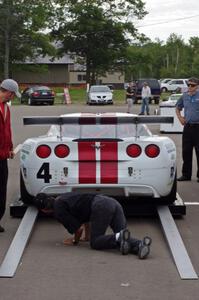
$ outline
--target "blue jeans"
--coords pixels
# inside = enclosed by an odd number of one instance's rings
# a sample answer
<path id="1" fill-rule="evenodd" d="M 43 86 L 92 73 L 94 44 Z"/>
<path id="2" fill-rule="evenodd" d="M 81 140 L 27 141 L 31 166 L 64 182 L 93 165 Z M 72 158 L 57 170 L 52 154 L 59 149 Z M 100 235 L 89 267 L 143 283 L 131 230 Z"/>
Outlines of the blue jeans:
<path id="1" fill-rule="evenodd" d="M 149 98 L 147 97 L 143 98 L 142 99 L 141 113 L 144 114 L 145 110 L 146 107 L 146 111 L 148 115 L 149 113 Z"/>

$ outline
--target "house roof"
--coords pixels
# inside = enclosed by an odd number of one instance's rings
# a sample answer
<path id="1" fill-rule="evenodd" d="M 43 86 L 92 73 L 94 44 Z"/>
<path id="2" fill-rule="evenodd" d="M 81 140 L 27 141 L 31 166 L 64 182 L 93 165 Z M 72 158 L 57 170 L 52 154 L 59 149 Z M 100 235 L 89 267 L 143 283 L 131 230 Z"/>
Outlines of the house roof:
<path id="1" fill-rule="evenodd" d="M 74 64 L 74 60 L 72 59 L 70 55 L 67 54 L 59 58 L 54 58 L 47 55 L 43 57 L 44 56 L 39 56 L 35 58 L 32 60 L 27 59 L 25 62 L 19 62 L 22 64 Z"/>

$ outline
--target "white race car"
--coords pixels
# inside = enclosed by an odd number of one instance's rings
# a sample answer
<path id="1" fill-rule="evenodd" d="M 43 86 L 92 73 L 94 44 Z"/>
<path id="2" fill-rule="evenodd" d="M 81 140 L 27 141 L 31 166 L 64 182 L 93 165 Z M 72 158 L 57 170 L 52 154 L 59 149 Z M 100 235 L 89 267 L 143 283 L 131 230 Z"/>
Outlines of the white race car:
<path id="1" fill-rule="evenodd" d="M 20 156 L 20 174 L 21 200 L 25 203 L 30 204 L 34 196 L 42 192 L 53 195 L 58 195 L 63 193 L 72 191 L 102 193 L 115 197 L 134 198 L 146 197 L 153 198 L 158 203 L 162 200 L 167 203 L 171 203 L 175 201 L 176 197 L 176 148 L 174 142 L 168 137 L 153 136 L 146 124 L 149 123 L 172 123 L 173 117 L 147 116 L 139 116 L 131 114 L 121 113 L 77 113 L 73 114 L 69 114 L 58 117 L 28 117 L 24 118 L 24 125 L 43 124 L 52 124 L 46 135 L 34 138 L 29 138 L 23 143 Z"/>

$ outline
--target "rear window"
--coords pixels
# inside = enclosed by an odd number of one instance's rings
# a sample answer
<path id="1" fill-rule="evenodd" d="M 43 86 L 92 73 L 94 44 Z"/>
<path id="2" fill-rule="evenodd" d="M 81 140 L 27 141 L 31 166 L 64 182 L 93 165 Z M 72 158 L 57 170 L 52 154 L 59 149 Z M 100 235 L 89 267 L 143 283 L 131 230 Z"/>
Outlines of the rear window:
<path id="1" fill-rule="evenodd" d="M 33 88 L 35 90 L 50 90 L 50 88 L 46 86 L 38 86 Z"/>
<path id="2" fill-rule="evenodd" d="M 77 125 L 79 124 L 73 125 L 67 124 L 62 127 L 62 135 L 65 137 L 77 139 L 82 138 L 82 139 L 89 138 L 95 139 L 102 138 L 121 138 L 123 139 L 138 136 L 149 136 L 149 132 L 144 125 L 140 124 L 138 124 L 137 129 L 137 135 L 136 132 L 136 128 L 135 124 L 123 124 L 113 125 L 107 124 L 87 125 Z M 60 129 L 60 127 L 58 126 L 53 125 L 50 129 L 48 133 L 48 136 L 57 135 L 59 135 Z"/>

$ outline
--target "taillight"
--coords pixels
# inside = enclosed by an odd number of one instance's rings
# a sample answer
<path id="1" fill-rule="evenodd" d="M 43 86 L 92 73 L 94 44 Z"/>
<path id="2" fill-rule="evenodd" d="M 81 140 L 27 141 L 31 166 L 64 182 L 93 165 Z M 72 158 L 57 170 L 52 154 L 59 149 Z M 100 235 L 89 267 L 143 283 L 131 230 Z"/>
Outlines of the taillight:
<path id="1" fill-rule="evenodd" d="M 38 92 L 34 92 L 33 91 L 32 96 L 37 97 L 41 94 Z"/>
<path id="2" fill-rule="evenodd" d="M 129 156 L 132 157 L 138 157 L 141 153 L 142 151 L 140 146 L 136 144 L 132 144 L 128 146 L 126 151 Z"/>
<path id="3" fill-rule="evenodd" d="M 46 158 L 50 156 L 51 152 L 51 148 L 49 146 L 45 145 L 41 145 L 39 146 L 38 146 L 36 150 L 36 155 L 37 153 L 38 157 L 42 158 Z"/>
<path id="4" fill-rule="evenodd" d="M 148 157 L 153 158 L 157 157 L 158 156 L 160 152 L 160 149 L 157 145 L 151 144 L 149 145 L 145 148 L 145 152 Z"/>
<path id="5" fill-rule="evenodd" d="M 56 146 L 54 151 L 56 156 L 60 158 L 63 158 L 69 155 L 70 152 L 69 147 L 63 144 L 59 144 L 61 145 Z"/>

